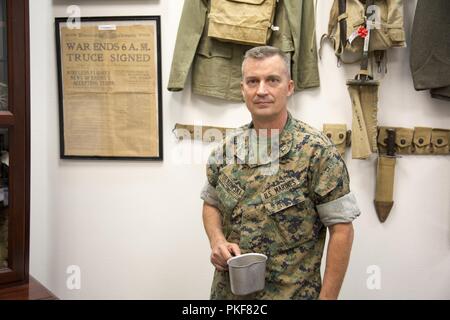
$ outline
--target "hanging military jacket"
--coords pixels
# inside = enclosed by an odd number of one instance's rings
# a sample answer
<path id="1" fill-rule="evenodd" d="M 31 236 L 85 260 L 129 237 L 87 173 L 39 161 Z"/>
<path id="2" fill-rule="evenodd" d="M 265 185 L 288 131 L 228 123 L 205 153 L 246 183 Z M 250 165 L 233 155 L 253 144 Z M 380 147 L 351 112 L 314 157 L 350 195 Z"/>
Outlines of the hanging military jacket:
<path id="1" fill-rule="evenodd" d="M 412 32 L 410 65 L 415 89 L 420 90 L 431 89 L 431 93 L 432 97 L 450 100 L 450 1 L 446 0 L 423 1 L 419 0 L 417 3 Z"/>
<path id="2" fill-rule="evenodd" d="M 242 101 L 240 85 L 241 77 L 241 67 L 245 52 L 253 46 L 221 41 L 208 36 L 208 16 L 210 9 L 210 0 L 185 0 L 177 37 L 168 86 L 168 91 L 179 91 L 184 89 L 189 71 L 192 65 L 192 89 L 195 94 L 216 97 L 232 101 Z M 315 38 L 314 1 L 292 0 L 283 0 L 277 4 L 274 23 L 280 29 L 271 33 L 268 44 L 279 48 L 291 56 L 291 68 L 292 76 L 297 91 L 308 88 L 319 86 L 319 78 Z"/>

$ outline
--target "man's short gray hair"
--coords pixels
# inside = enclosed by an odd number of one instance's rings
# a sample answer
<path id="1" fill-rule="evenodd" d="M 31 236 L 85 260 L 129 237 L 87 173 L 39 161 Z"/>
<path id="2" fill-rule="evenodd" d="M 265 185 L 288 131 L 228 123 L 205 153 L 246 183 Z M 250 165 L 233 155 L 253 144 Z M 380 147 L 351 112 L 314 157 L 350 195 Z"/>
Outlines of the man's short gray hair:
<path id="1" fill-rule="evenodd" d="M 289 80 L 291 78 L 290 61 L 290 56 L 278 48 L 271 46 L 259 46 L 253 48 L 246 51 L 242 65 L 242 77 L 243 75 L 243 69 L 245 61 L 249 58 L 254 59 L 260 60 L 274 56 L 280 56 L 284 62 L 287 72 Z"/>

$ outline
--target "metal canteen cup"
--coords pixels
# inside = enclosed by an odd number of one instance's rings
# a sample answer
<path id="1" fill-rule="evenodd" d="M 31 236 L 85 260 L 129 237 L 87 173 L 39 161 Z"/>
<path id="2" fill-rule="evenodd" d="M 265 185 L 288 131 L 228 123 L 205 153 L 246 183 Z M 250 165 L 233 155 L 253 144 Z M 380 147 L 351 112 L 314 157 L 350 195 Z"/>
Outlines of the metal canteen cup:
<path id="1" fill-rule="evenodd" d="M 231 289 L 232 293 L 236 295 L 247 295 L 264 289 L 265 285 L 265 276 L 267 256 L 263 254 L 255 253 L 248 253 L 230 258 L 227 262 L 229 270 Z"/>

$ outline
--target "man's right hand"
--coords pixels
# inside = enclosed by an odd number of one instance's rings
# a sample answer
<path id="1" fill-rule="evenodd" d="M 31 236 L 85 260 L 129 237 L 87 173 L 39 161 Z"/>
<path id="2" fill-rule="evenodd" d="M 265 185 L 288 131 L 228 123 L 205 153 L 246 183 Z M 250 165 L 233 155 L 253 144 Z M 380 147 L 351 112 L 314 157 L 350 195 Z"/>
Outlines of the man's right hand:
<path id="1" fill-rule="evenodd" d="M 222 226 L 221 215 L 218 208 L 209 204 L 204 201 L 203 210 L 203 220 L 205 229 L 209 239 L 212 252 L 211 253 L 211 262 L 218 271 L 224 271 L 228 269 L 227 260 L 233 256 L 240 255 L 241 253 L 239 246 L 235 243 L 231 243 L 227 241 L 222 231 Z"/>
<path id="2" fill-rule="evenodd" d="M 221 241 L 213 244 L 212 243 L 211 262 L 215 267 L 219 271 L 223 271 L 228 270 L 227 260 L 233 256 L 241 255 L 240 247 L 236 244 L 225 241 Z"/>

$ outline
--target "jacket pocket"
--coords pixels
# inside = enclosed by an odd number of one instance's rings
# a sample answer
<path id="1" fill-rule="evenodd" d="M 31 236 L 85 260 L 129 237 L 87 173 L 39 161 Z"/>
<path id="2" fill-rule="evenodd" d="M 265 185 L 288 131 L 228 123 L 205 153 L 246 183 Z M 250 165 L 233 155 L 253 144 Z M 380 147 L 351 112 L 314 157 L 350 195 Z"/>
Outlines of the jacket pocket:
<path id="1" fill-rule="evenodd" d="M 218 57 L 227 59 L 231 59 L 232 55 L 232 48 L 229 44 L 213 39 L 203 36 L 197 50 L 197 54 L 201 55 L 208 58 Z"/>
<path id="2" fill-rule="evenodd" d="M 198 47 L 195 61 L 193 66 L 192 79 L 194 89 L 200 89 L 216 96 L 225 96 L 227 89 L 227 84 L 229 83 L 232 63 L 232 46 L 226 44 L 217 40 L 207 37 L 203 37 Z"/>
<path id="3" fill-rule="evenodd" d="M 298 246 L 310 240 L 313 236 L 314 225 L 316 218 L 315 211 L 311 201 L 304 196 L 300 189 L 293 190 L 284 192 L 268 200 L 264 203 L 264 207 L 268 215 L 268 221 L 269 227 L 266 232 L 273 233 L 266 236 L 270 239 L 274 240 L 274 248 L 281 250 L 287 250 Z"/>

